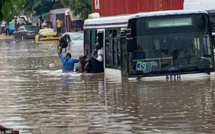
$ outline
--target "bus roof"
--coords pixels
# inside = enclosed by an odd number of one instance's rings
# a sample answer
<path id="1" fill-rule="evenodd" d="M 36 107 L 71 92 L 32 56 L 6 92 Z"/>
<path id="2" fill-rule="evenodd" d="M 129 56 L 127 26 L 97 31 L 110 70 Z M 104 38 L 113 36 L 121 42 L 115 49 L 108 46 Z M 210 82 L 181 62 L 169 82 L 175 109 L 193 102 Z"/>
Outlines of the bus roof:
<path id="1" fill-rule="evenodd" d="M 84 25 L 84 29 L 92 29 L 107 28 L 116 28 L 127 27 L 129 18 L 132 16 L 130 15 L 123 15 L 121 16 L 105 17 L 97 18 L 93 19 L 89 19 L 85 20 Z"/>
<path id="2" fill-rule="evenodd" d="M 175 15 L 179 15 L 194 14 L 207 14 L 207 12 L 203 10 L 170 10 L 168 11 L 162 11 L 152 12 L 142 13 L 138 13 L 130 18 L 130 19 L 134 18 L 145 17 L 160 16 L 164 16 Z"/>
<path id="3" fill-rule="evenodd" d="M 195 14 L 204 13 L 202 14 L 207 14 L 207 12 L 203 10 L 171 10 L 167 11 L 160 11 L 152 12 L 140 13 L 128 15 L 120 16 L 104 17 L 92 19 L 89 19 L 85 20 L 84 25 L 84 29 L 97 29 L 114 28 L 122 28 L 127 27 L 128 23 L 129 18 L 130 19 L 142 17 L 162 16 L 175 15 Z"/>

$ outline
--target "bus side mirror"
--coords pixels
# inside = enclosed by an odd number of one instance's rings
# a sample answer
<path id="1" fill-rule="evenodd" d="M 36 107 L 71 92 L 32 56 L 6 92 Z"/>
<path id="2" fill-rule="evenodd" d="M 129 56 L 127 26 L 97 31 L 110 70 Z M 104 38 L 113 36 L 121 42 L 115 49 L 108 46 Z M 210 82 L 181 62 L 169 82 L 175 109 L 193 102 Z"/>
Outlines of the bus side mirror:
<path id="1" fill-rule="evenodd" d="M 121 37 L 125 37 L 129 38 L 131 35 L 131 29 L 124 29 L 126 28 L 123 29 L 119 32 L 121 32 Z"/>
<path id="2" fill-rule="evenodd" d="M 128 52 L 132 52 L 135 51 L 135 47 L 136 48 L 134 43 L 134 39 L 132 38 L 126 38 L 127 50 Z"/>

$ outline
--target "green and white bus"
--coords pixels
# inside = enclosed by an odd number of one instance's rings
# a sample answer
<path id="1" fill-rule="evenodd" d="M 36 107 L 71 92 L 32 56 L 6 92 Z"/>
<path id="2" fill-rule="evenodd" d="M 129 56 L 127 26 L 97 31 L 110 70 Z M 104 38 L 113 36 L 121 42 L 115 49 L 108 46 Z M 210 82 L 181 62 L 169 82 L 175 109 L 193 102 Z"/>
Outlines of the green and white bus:
<path id="1" fill-rule="evenodd" d="M 197 78 L 210 77 L 213 75 L 214 67 L 214 54 L 213 50 L 214 46 L 212 44 L 210 24 L 208 14 L 206 11 L 187 10 L 176 10 L 172 11 L 165 11 L 141 13 L 123 16 L 103 17 L 99 17 L 88 19 L 84 22 L 84 49 L 88 51 L 88 53 L 92 53 L 95 48 L 95 43 L 98 42 L 103 45 L 104 53 L 104 65 L 105 75 L 109 75 L 121 78 L 135 78 L 147 80 L 177 80 Z"/>

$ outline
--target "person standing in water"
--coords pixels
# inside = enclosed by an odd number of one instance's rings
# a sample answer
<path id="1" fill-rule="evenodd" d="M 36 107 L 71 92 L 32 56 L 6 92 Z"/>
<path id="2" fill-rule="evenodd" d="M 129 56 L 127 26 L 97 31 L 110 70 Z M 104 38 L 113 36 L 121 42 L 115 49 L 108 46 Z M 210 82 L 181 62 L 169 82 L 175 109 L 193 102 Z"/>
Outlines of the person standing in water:
<path id="1" fill-rule="evenodd" d="M 84 71 L 84 67 L 86 62 L 86 54 L 85 56 L 81 55 L 79 58 L 79 62 L 76 67 L 75 70 L 76 73 L 84 73 L 85 69 Z"/>
<path id="2" fill-rule="evenodd" d="M 80 61 L 78 59 L 72 58 L 71 54 L 69 53 L 66 54 L 66 56 L 63 56 L 62 53 L 62 47 L 61 47 L 58 54 L 62 62 L 62 72 L 73 72 L 74 71 L 74 67 L 75 63 L 78 63 Z"/>

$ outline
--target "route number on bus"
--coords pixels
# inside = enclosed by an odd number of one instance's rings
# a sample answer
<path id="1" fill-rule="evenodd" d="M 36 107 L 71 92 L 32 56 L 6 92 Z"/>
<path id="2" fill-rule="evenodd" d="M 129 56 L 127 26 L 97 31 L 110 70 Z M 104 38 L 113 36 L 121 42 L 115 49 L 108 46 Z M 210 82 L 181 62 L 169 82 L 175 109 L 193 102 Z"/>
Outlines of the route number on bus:
<path id="1" fill-rule="evenodd" d="M 137 62 L 136 65 L 136 71 L 145 71 L 150 72 L 152 69 L 152 63 L 150 62 Z"/>

